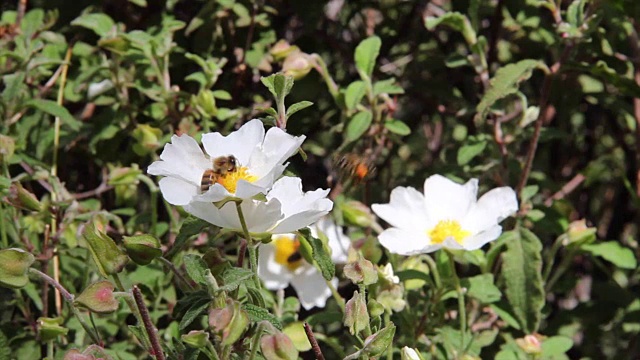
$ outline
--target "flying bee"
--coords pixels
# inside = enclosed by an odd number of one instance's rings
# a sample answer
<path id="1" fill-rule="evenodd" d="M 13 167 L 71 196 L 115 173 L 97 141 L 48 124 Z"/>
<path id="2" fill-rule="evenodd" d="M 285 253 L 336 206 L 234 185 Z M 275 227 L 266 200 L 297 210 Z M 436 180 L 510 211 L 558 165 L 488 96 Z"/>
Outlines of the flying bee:
<path id="1" fill-rule="evenodd" d="M 237 171 L 239 163 L 236 157 L 232 155 L 227 155 L 214 158 L 212 162 L 212 168 L 205 170 L 202 176 L 200 189 L 202 193 L 206 193 L 212 185 L 217 182 L 218 178 L 227 174 Z"/>
<path id="2" fill-rule="evenodd" d="M 360 155 L 354 153 L 350 153 L 341 157 L 336 163 L 340 168 L 340 172 L 342 176 L 350 177 L 357 183 L 365 181 L 375 175 L 376 169 L 372 161 Z"/>

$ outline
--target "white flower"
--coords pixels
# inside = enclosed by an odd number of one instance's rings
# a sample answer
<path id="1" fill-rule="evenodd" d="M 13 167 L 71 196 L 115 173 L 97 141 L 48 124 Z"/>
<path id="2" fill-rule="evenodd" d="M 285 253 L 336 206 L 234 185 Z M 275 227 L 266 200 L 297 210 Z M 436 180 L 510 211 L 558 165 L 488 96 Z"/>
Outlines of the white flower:
<path id="1" fill-rule="evenodd" d="M 322 234 L 327 237 L 328 246 L 331 250 L 331 259 L 336 264 L 347 264 L 348 251 L 351 244 L 351 240 L 335 223 L 329 215 L 323 217 L 314 224 L 310 226 L 312 236 L 319 238 Z"/>
<path id="2" fill-rule="evenodd" d="M 379 242 L 391 252 L 403 255 L 408 255 L 433 252 L 441 248 L 474 250 L 495 239 L 501 234 L 502 230 L 498 223 L 518 210 L 518 206 L 515 191 L 508 187 L 495 188 L 477 200 L 478 179 L 473 179 L 462 185 L 454 182 L 440 175 L 434 175 L 425 180 L 424 187 L 424 195 L 411 187 L 397 187 L 391 192 L 390 204 L 374 204 L 371 209 L 381 218 L 393 226 L 379 234 Z"/>
<path id="3" fill-rule="evenodd" d="M 326 299 L 331 296 L 331 291 L 318 269 L 304 260 L 297 251 L 300 244 L 294 234 L 285 234 L 281 235 L 273 235 L 271 243 L 260 245 L 258 265 L 258 274 L 265 284 L 266 288 L 273 290 L 284 289 L 290 284 L 294 287 L 302 305 L 307 310 L 313 307 L 325 307 Z M 345 263 L 347 259 L 346 252 L 351 244 L 350 240 L 334 222 L 329 216 L 324 216 L 315 225 L 310 226 L 313 237 L 318 237 L 318 230 L 326 235 L 332 255 L 332 261 L 337 264 Z M 331 282 L 335 288 L 339 280 L 334 277 Z"/>
<path id="4" fill-rule="evenodd" d="M 165 176 L 159 182 L 163 197 L 171 204 L 184 206 L 194 201 L 215 202 L 228 197 L 247 199 L 259 193 L 266 193 L 275 181 L 283 172 L 286 167 L 285 161 L 297 151 L 304 139 L 304 136 L 295 137 L 274 126 L 265 133 L 264 126 L 260 120 L 254 119 L 245 124 L 241 128 L 225 137 L 218 133 L 207 133 L 202 136 L 202 142 L 207 155 L 204 154 L 196 141 L 188 135 L 172 136 L 171 143 L 167 144 L 160 156 L 161 160 L 154 162 L 147 170 L 149 174 Z M 237 170 L 219 178 L 204 194 L 200 190 L 203 173 L 213 167 L 213 158 L 233 155 L 239 163 Z"/>
<path id="5" fill-rule="evenodd" d="M 266 196 L 267 202 L 253 199 L 246 200 L 241 203 L 242 210 L 248 230 L 252 233 L 270 233 L 275 234 L 290 233 L 310 225 L 328 213 L 333 207 L 332 201 L 326 198 L 329 190 L 320 189 L 303 193 L 300 177 L 283 177 L 274 183 L 272 188 Z M 184 206 L 185 211 L 214 225 L 232 230 L 243 231 L 238 215 L 235 202 L 229 202 L 219 209 L 213 204 L 209 202 L 193 202 Z"/>
<path id="6" fill-rule="evenodd" d="M 383 278 L 388 282 L 392 284 L 399 284 L 400 281 L 398 276 L 395 276 L 394 273 L 393 267 L 391 263 L 387 263 L 384 267 L 380 268 L 380 272 Z"/>

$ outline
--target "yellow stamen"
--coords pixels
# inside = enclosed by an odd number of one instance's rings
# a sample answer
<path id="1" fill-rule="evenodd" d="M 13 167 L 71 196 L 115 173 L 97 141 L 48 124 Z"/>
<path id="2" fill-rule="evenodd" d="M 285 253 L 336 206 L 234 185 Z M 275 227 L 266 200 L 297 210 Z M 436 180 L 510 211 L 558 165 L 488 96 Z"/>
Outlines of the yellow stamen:
<path id="1" fill-rule="evenodd" d="M 458 222 L 454 220 L 442 220 L 432 229 L 427 232 L 433 243 L 439 244 L 443 242 L 447 238 L 451 237 L 457 242 L 461 244 L 463 240 L 471 234 L 469 231 L 463 230 Z"/>
<path id="2" fill-rule="evenodd" d="M 256 181 L 257 177 L 249 173 L 247 167 L 240 167 L 234 171 L 228 172 L 224 175 L 218 177 L 217 182 L 227 189 L 231 193 L 236 193 L 237 182 L 240 180 L 244 180 L 252 183 Z"/>
<path id="3" fill-rule="evenodd" d="M 279 264 L 287 267 L 291 271 L 293 271 L 299 267 L 302 263 L 302 258 L 297 259 L 294 261 L 290 261 L 290 257 L 297 252 L 300 246 L 300 242 L 297 238 L 291 239 L 290 237 L 282 236 L 278 236 L 273 240 L 273 244 L 276 250 L 275 255 L 275 261 Z"/>

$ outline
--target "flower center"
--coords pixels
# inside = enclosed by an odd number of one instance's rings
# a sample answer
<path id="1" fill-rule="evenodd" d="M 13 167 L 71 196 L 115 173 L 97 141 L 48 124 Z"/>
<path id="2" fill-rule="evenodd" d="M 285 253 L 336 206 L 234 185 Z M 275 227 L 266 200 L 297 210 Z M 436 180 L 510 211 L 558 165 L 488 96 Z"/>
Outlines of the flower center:
<path id="1" fill-rule="evenodd" d="M 273 241 L 276 250 L 275 253 L 275 261 L 279 264 L 287 267 L 291 271 L 296 270 L 302 263 L 302 257 L 298 250 L 300 246 L 300 241 L 296 238 L 292 239 L 288 237 L 284 236 L 277 236 Z"/>
<path id="2" fill-rule="evenodd" d="M 237 182 L 240 180 L 244 180 L 251 183 L 255 182 L 258 178 L 256 176 L 249 173 L 247 167 L 240 167 L 233 171 L 228 172 L 225 174 L 217 177 L 217 182 L 227 189 L 231 193 L 236 193 Z"/>
<path id="3" fill-rule="evenodd" d="M 463 240 L 471 234 L 469 231 L 463 230 L 458 222 L 454 220 L 442 220 L 433 228 L 427 232 L 433 243 L 439 244 L 443 242 L 447 238 L 451 237 L 457 242 L 461 244 Z"/>

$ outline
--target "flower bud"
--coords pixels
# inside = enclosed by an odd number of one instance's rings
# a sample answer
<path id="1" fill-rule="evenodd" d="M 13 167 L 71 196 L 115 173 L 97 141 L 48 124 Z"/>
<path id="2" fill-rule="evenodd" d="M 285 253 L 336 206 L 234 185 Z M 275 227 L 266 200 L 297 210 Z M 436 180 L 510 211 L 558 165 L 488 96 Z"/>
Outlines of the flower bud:
<path id="1" fill-rule="evenodd" d="M 563 244 L 566 246 L 570 244 L 579 244 L 590 243 L 596 240 L 596 233 L 597 229 L 594 227 L 586 227 L 586 219 L 581 219 L 570 223 Z"/>
<path id="2" fill-rule="evenodd" d="M 383 281 L 384 282 L 388 285 L 399 284 L 400 281 L 398 277 L 394 274 L 393 267 L 391 263 L 387 263 L 384 267 L 379 267 L 379 277 L 381 277 Z"/>
<path id="3" fill-rule="evenodd" d="M 116 167 L 111 169 L 108 176 L 108 185 L 114 186 L 123 185 L 136 185 L 139 183 L 138 176 L 142 174 L 142 172 L 135 163 L 133 167 Z"/>
<path id="4" fill-rule="evenodd" d="M 193 330 L 188 333 L 181 336 L 181 340 L 190 347 L 195 348 L 204 348 L 209 342 L 209 333 L 202 330 Z"/>
<path id="5" fill-rule="evenodd" d="M 128 260 L 128 258 L 123 250 L 118 247 L 115 243 L 104 231 L 104 219 L 100 216 L 95 216 L 87 223 L 86 223 L 82 232 L 82 236 L 88 247 L 101 275 L 106 278 L 110 275 L 116 274 L 122 271 Z"/>
<path id="6" fill-rule="evenodd" d="M 213 331 L 220 333 L 222 340 L 222 345 L 230 345 L 234 343 L 239 339 L 246 329 L 249 323 L 249 318 L 246 312 L 240 308 L 240 303 L 232 300 L 228 300 L 226 307 L 219 309 L 212 309 L 209 314 L 209 324 Z"/>
<path id="7" fill-rule="evenodd" d="M 38 329 L 41 342 L 47 342 L 53 340 L 61 335 L 65 335 L 68 333 L 69 329 L 60 326 L 64 320 L 62 317 L 54 318 L 46 318 L 42 317 L 38 319 Z"/>
<path id="8" fill-rule="evenodd" d="M 95 360 L 95 356 L 88 354 L 86 355 L 80 352 L 79 350 L 75 349 L 71 349 L 64 354 L 63 360 Z"/>
<path id="9" fill-rule="evenodd" d="M 293 52 L 287 56 L 282 66 L 282 72 L 288 76 L 292 76 L 294 80 L 298 80 L 304 78 L 310 71 L 313 68 L 312 61 L 308 54 L 299 51 L 297 52 Z"/>
<path id="10" fill-rule="evenodd" d="M 357 261 L 347 264 L 344 268 L 344 272 L 345 276 L 351 280 L 354 284 L 363 283 L 364 285 L 368 285 L 376 283 L 378 279 L 378 274 L 377 270 L 374 266 L 370 261 L 360 257 Z"/>
<path id="11" fill-rule="evenodd" d="M 353 225 L 366 228 L 371 226 L 375 222 L 375 218 L 371 212 L 370 208 L 365 205 L 361 202 L 353 200 L 345 202 L 342 206 L 342 210 L 345 221 Z"/>
<path id="12" fill-rule="evenodd" d="M 123 237 L 123 242 L 128 255 L 136 264 L 143 265 L 147 265 L 156 258 L 162 256 L 161 246 L 159 240 L 153 236 L 148 234 L 142 234 L 144 235 L 126 236 Z"/>
<path id="13" fill-rule="evenodd" d="M 298 351 L 289 337 L 281 332 L 278 332 L 272 335 L 261 336 L 260 343 L 262 354 L 266 360 L 294 360 L 298 359 Z"/>
<path id="14" fill-rule="evenodd" d="M 536 334 L 532 335 L 531 334 L 524 337 L 525 338 L 520 338 L 515 340 L 516 344 L 524 351 L 528 354 L 536 355 L 537 354 L 541 354 L 542 350 L 540 338 L 541 336 Z"/>
<path id="15" fill-rule="evenodd" d="M 393 340 L 396 328 L 394 324 L 391 323 L 376 333 L 366 338 L 363 346 L 362 351 L 366 353 L 370 357 L 377 357 L 383 354 L 386 349 L 390 346 Z"/>
<path id="16" fill-rule="evenodd" d="M 365 329 L 369 324 L 369 315 L 364 294 L 359 294 L 358 291 L 354 291 L 353 297 L 347 302 L 345 306 L 344 325 L 348 327 L 352 335 L 354 335 Z"/>
<path id="17" fill-rule="evenodd" d="M 104 280 L 103 281 L 99 281 L 90 285 L 75 299 L 74 304 L 77 305 L 82 306 L 93 312 L 102 314 L 114 312 L 118 309 L 119 303 L 117 299 L 115 299 L 113 292 L 115 287 L 111 282 Z"/>
<path id="18" fill-rule="evenodd" d="M 8 136 L 0 134 L 0 163 L 7 163 L 14 153 L 15 149 L 15 143 L 14 139 Z"/>
<path id="19" fill-rule="evenodd" d="M 386 310 L 392 311 L 399 312 L 403 310 L 406 304 L 404 297 L 404 291 L 402 285 L 394 285 L 389 289 L 381 291 L 376 298 L 377 301 L 384 306 Z"/>
<path id="20" fill-rule="evenodd" d="M 132 136 L 136 141 L 132 148 L 135 153 L 140 156 L 144 156 L 153 152 L 161 146 L 159 140 L 162 135 L 162 130 L 153 127 L 147 124 L 138 124 L 132 132 Z"/>
<path id="21" fill-rule="evenodd" d="M 385 310 L 384 306 L 374 299 L 370 298 L 367 305 L 368 310 L 371 317 L 378 317 L 382 315 L 385 311 Z"/>
<path id="22" fill-rule="evenodd" d="M 5 199 L 8 203 L 17 208 L 32 211 L 38 212 L 42 209 L 42 205 L 35 196 L 35 195 L 23 188 L 20 182 L 16 182 L 10 185 L 9 191 Z"/>
<path id="23" fill-rule="evenodd" d="M 29 281 L 28 275 L 27 274 L 30 267 L 35 260 L 35 258 L 32 254 L 17 248 L 12 248 L 8 249 L 0 250 L 0 285 L 6 287 L 17 289 L 26 286 Z"/>
<path id="24" fill-rule="evenodd" d="M 277 42 L 273 46 L 270 50 L 270 54 L 274 57 L 274 60 L 279 61 L 286 58 L 287 56 L 293 52 L 299 52 L 299 47 L 290 45 L 286 40 L 282 39 Z"/>
<path id="25" fill-rule="evenodd" d="M 412 348 L 406 346 L 402 348 L 401 353 L 401 360 L 422 360 L 422 358 L 416 350 Z"/>

